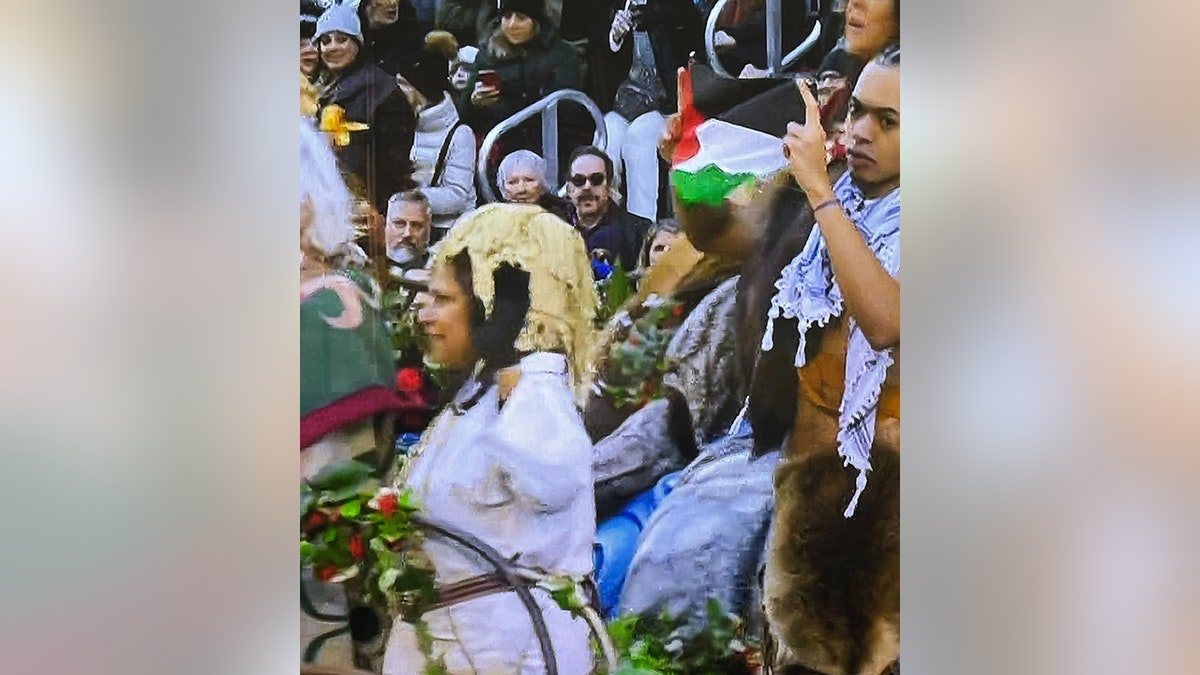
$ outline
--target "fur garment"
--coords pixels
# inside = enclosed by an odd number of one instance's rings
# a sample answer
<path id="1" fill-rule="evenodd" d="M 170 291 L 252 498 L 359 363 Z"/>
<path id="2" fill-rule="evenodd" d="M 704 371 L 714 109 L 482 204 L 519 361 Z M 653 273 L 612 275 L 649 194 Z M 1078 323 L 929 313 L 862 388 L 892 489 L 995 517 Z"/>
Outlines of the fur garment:
<path id="1" fill-rule="evenodd" d="M 841 458 L 831 453 L 782 461 L 775 474 L 776 517 L 768 554 L 765 583 L 766 609 L 777 651 L 775 661 L 780 672 L 788 672 L 785 667 L 802 667 L 799 671 L 832 675 L 880 675 L 898 658 L 899 642 L 900 454 L 876 446 L 871 459 L 875 470 L 852 518 L 843 517 L 847 484 L 852 486 L 857 470 L 844 466 Z"/>

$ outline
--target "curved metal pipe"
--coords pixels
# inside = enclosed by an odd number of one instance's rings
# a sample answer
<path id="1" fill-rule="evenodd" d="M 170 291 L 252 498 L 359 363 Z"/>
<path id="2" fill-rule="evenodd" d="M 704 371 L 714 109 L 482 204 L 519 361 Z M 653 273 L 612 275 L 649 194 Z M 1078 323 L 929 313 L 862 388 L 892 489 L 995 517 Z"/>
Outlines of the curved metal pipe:
<path id="1" fill-rule="evenodd" d="M 781 59 L 778 70 L 773 62 L 782 44 L 780 36 L 780 24 L 781 0 L 767 0 L 768 9 L 767 44 L 768 55 L 767 66 L 769 78 L 777 76 L 815 45 L 820 37 L 823 27 L 819 19 L 815 20 L 813 28 L 803 42 Z M 721 12 L 729 0 L 718 0 L 714 5 L 706 21 L 705 36 L 705 46 L 710 66 L 717 75 L 730 78 L 738 78 L 725 70 L 716 51 L 715 44 L 716 23 Z"/>
<path id="2" fill-rule="evenodd" d="M 729 0 L 717 0 L 711 10 L 706 22 L 705 33 L 705 46 L 708 59 L 709 65 L 717 75 L 730 78 L 736 77 L 725 71 L 716 52 L 714 43 L 715 37 L 717 19 Z"/>
<path id="3" fill-rule="evenodd" d="M 602 114 L 596 103 L 580 90 L 564 89 L 552 93 L 496 124 L 484 137 L 477 156 L 476 171 L 477 187 L 487 202 L 499 201 L 487 175 L 488 159 L 496 142 L 501 135 L 521 123 L 540 113 L 543 115 L 543 158 L 546 162 L 548 179 L 557 182 L 557 142 L 557 107 L 560 102 L 571 101 L 578 103 L 587 110 L 595 122 L 596 130 L 593 136 L 593 144 L 607 150 L 607 133 Z M 554 119 L 544 116 L 547 108 Z"/>
<path id="4" fill-rule="evenodd" d="M 796 61 L 801 56 L 814 46 L 820 37 L 822 29 L 822 25 L 819 19 L 814 22 L 814 27 L 807 38 L 791 52 L 785 56 L 782 62 L 781 68 L 786 68 Z"/>

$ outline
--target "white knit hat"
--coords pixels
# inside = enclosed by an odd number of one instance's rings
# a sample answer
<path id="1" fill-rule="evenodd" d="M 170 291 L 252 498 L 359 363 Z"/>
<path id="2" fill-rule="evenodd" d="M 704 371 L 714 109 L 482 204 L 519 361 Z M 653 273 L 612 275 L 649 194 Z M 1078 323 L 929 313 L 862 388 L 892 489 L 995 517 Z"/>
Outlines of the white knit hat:
<path id="1" fill-rule="evenodd" d="M 335 4 L 321 14 L 316 23 L 316 32 L 312 40 L 319 40 L 322 35 L 334 32 L 341 32 L 353 37 L 362 45 L 363 39 L 360 20 L 357 15 L 357 10 L 359 3 L 355 0 Z"/>
<path id="2" fill-rule="evenodd" d="M 480 50 L 474 46 L 467 45 L 460 48 L 457 54 L 457 60 L 463 63 L 470 64 L 474 64 Z"/>

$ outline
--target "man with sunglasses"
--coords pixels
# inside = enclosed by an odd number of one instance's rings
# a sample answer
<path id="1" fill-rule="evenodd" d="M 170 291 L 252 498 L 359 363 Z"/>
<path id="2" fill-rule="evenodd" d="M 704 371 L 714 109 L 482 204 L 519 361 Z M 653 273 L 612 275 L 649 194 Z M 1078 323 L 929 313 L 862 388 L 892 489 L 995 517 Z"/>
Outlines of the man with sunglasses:
<path id="1" fill-rule="evenodd" d="M 601 249 L 610 253 L 613 264 L 618 262 L 626 272 L 636 269 L 639 252 L 651 224 L 649 220 L 629 213 L 611 199 L 611 185 L 614 169 L 612 160 L 604 151 L 594 146 L 583 146 L 574 150 L 570 156 L 567 195 L 572 204 L 571 222 L 583 235 L 589 254 Z"/>

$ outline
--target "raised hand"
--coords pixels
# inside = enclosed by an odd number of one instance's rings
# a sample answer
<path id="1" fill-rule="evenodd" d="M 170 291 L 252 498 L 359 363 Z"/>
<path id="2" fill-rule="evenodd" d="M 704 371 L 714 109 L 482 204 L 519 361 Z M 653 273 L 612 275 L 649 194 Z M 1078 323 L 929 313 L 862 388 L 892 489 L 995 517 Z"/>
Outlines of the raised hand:
<path id="1" fill-rule="evenodd" d="M 677 112 L 665 118 L 665 130 L 659 141 L 658 148 L 660 155 L 669 165 L 672 161 L 675 149 L 681 139 L 683 127 L 682 120 L 682 112 L 685 105 L 683 80 L 686 68 L 680 67 L 677 71 Z"/>
<path id="2" fill-rule="evenodd" d="M 784 152 L 791 166 L 791 172 L 798 185 L 809 198 L 810 204 L 815 205 L 831 197 L 832 191 L 827 172 L 828 154 L 825 131 L 822 125 L 819 106 L 806 81 L 801 80 L 798 84 L 806 109 L 805 121 L 802 125 L 795 122 L 790 122 L 783 140 Z"/>
<path id="3" fill-rule="evenodd" d="M 494 87 L 488 87 L 477 81 L 472 92 L 470 99 L 471 103 L 478 107 L 485 107 L 493 105 L 499 101 L 499 90 Z"/>
<path id="4" fill-rule="evenodd" d="M 614 17 L 610 32 L 610 37 L 611 45 L 619 47 L 626 36 L 633 29 L 633 19 L 631 11 L 627 9 L 622 9 L 617 11 Z"/>

